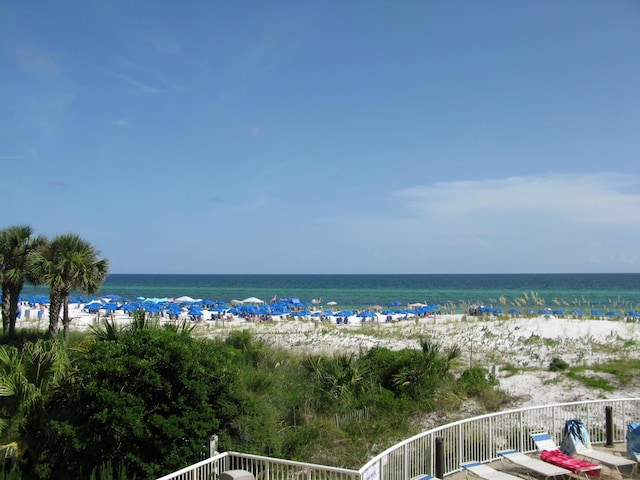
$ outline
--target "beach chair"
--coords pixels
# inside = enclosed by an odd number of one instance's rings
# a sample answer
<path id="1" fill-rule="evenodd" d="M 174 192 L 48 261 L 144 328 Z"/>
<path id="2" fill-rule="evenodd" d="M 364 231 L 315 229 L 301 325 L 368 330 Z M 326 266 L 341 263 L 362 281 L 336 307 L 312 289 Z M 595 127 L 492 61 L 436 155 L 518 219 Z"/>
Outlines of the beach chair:
<path id="1" fill-rule="evenodd" d="M 506 472 L 502 472 L 486 464 L 479 462 L 472 462 L 468 463 L 463 463 L 461 466 L 468 478 L 470 473 L 484 480 L 522 480 L 521 478 Z"/>
<path id="2" fill-rule="evenodd" d="M 549 434 L 544 431 L 539 433 L 532 433 L 530 436 L 540 453 L 540 459 L 545 462 L 570 470 L 574 475 L 588 477 L 599 477 L 602 469 L 601 466 L 581 459 L 564 454 L 557 446 Z"/>
<path id="3" fill-rule="evenodd" d="M 531 479 L 531 473 L 536 474 L 536 477 L 541 477 L 547 480 L 558 477 L 563 477 L 568 478 L 572 475 L 572 471 L 562 467 L 551 464 L 525 454 L 516 450 L 506 450 L 497 452 L 500 457 L 502 464 L 506 466 L 505 461 L 517 467 Z"/>
<path id="4" fill-rule="evenodd" d="M 576 454 L 589 460 L 598 462 L 617 472 L 622 476 L 633 476 L 637 471 L 637 462 L 633 460 L 591 448 L 587 448 L 583 443 L 576 443 Z"/>
<path id="5" fill-rule="evenodd" d="M 565 421 L 564 436 L 561 447 L 562 452 L 569 455 L 577 455 L 591 461 L 600 463 L 622 475 L 632 476 L 637 470 L 637 462 L 599 450 L 594 450 L 591 445 L 589 432 L 581 419 L 573 419 Z"/>
<path id="6" fill-rule="evenodd" d="M 487 465 L 480 462 L 469 462 L 461 465 L 467 477 L 469 473 L 484 480 L 522 480 L 521 478 L 505 472 L 497 470 Z"/>

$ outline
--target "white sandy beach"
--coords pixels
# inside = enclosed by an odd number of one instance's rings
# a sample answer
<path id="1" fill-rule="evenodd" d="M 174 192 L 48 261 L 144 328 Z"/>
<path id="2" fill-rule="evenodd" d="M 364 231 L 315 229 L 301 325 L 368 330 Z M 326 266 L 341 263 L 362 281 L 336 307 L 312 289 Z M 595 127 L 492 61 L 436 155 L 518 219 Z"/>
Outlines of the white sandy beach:
<path id="1" fill-rule="evenodd" d="M 574 366 L 588 366 L 611 359 L 640 358 L 640 323 L 619 319 L 577 319 L 542 316 L 504 319 L 458 315 L 439 315 L 419 318 L 397 319 L 393 322 L 385 322 L 386 317 L 380 316 L 363 322 L 357 317 L 350 317 L 347 325 L 338 325 L 333 317 L 323 323 L 316 317 L 288 317 L 266 322 L 253 322 L 234 316 L 223 316 L 224 320 L 212 320 L 210 312 L 205 312 L 202 322 L 195 322 L 197 334 L 212 337 L 223 336 L 236 329 L 252 329 L 258 339 L 299 353 L 355 352 L 377 346 L 394 349 L 418 347 L 418 338 L 426 336 L 445 347 L 456 345 L 461 346 L 463 363 L 483 366 L 496 375 L 503 390 L 514 397 L 512 408 L 589 399 L 608 398 L 640 397 L 640 384 L 621 384 L 615 377 L 586 370 L 583 375 L 597 375 L 608 380 L 616 389 L 612 392 L 586 387 L 580 382 L 569 379 L 561 373 L 548 371 L 548 366 L 555 356 Z M 84 311 L 82 305 L 71 304 L 70 311 L 72 329 L 85 330 L 110 313 L 93 314 Z M 46 329 L 48 325 L 48 311 L 44 311 L 40 318 L 33 308 L 26 314 L 27 307 L 23 307 L 23 314 L 18 326 Z M 117 322 L 128 322 L 130 317 L 118 310 L 113 317 Z M 185 313 L 179 319 L 191 322 L 189 316 Z M 513 369 L 504 369 L 504 365 L 512 365 Z M 160 321 L 170 321 L 165 316 Z"/>

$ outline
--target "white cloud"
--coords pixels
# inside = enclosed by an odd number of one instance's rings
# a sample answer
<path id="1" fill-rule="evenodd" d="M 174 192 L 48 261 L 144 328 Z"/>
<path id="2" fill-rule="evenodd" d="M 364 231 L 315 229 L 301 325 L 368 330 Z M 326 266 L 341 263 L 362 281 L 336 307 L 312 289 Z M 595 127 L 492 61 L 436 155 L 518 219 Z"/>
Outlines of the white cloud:
<path id="1" fill-rule="evenodd" d="M 603 173 L 590 175 L 549 175 L 474 181 L 442 182 L 405 189 L 395 193 L 387 203 L 400 200 L 391 213 L 372 212 L 369 216 L 344 215 L 332 222 L 330 231 L 340 231 L 340 251 L 345 257 L 345 263 L 351 262 L 355 265 L 370 265 L 370 272 L 459 272 L 463 273 L 516 272 L 614 272 L 637 271 L 640 266 L 640 256 L 635 241 L 640 235 L 640 180 L 633 176 Z M 333 252 L 326 252 L 327 259 Z"/>
<path id="2" fill-rule="evenodd" d="M 640 178 L 627 175 L 602 173 L 589 175 L 549 175 L 475 181 L 444 182 L 402 190 L 397 194 L 406 200 L 407 209 L 422 218 L 448 222 L 463 221 L 480 221 L 498 224 L 526 216 L 532 224 L 549 224 L 591 228 L 627 227 L 631 224 L 640 225 Z"/>

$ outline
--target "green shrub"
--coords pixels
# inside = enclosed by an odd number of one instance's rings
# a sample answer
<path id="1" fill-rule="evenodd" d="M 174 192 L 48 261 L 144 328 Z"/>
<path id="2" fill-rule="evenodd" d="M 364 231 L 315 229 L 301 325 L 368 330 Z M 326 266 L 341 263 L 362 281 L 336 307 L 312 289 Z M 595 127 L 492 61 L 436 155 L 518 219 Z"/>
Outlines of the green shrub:
<path id="1" fill-rule="evenodd" d="M 556 371 L 563 371 L 568 369 L 569 368 L 569 364 L 565 361 L 557 357 L 554 357 L 551 362 L 549 366 L 549 371 L 555 372 Z"/>

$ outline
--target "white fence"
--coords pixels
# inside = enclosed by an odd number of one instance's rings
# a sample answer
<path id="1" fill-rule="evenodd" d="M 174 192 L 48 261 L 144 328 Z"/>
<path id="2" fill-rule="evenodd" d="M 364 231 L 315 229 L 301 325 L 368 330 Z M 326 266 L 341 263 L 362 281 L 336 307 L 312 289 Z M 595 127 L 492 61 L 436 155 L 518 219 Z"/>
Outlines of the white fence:
<path id="1" fill-rule="evenodd" d="M 628 422 L 640 420 L 640 398 L 576 402 L 512 410 L 467 419 L 426 431 L 391 447 L 369 461 L 359 471 L 270 458 L 233 452 L 225 452 L 157 480 L 217 480 L 219 473 L 229 470 L 245 470 L 253 474 L 257 480 L 406 480 L 426 474 L 436 475 L 436 439 L 441 438 L 444 452 L 442 470 L 445 476 L 459 471 L 462 463 L 477 461 L 483 462 L 496 460 L 500 450 L 514 449 L 527 453 L 534 451 L 535 447 L 529 436 L 531 432 L 542 431 L 549 432 L 559 445 L 565 420 L 581 418 L 589 430 L 592 443 L 601 445 L 606 439 L 606 407 L 611 407 L 613 443 L 624 442 Z"/>

